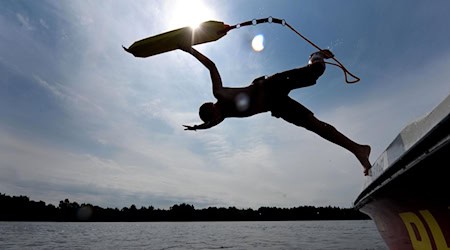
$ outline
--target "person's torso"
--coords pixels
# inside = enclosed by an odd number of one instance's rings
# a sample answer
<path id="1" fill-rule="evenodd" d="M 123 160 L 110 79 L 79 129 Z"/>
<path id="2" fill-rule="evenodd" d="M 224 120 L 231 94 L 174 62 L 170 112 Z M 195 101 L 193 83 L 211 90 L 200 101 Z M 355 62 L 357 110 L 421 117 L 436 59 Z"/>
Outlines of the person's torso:
<path id="1" fill-rule="evenodd" d="M 219 106 L 224 117 L 246 117 L 254 115 L 260 113 L 268 111 L 268 105 L 266 95 L 263 84 L 253 84 L 246 87 L 240 88 L 223 88 L 222 92 L 218 99 L 217 105 Z"/>

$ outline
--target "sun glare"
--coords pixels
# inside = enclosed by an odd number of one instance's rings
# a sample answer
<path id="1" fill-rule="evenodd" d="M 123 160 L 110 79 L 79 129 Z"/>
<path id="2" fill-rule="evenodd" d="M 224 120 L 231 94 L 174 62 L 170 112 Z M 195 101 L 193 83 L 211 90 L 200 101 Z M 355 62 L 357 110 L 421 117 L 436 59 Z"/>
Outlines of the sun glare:
<path id="1" fill-rule="evenodd" d="M 190 27 L 195 30 L 195 29 L 199 28 L 199 27 L 202 22 L 203 21 L 197 21 L 199 22 L 195 21 L 197 22 L 193 22 L 188 25 Z"/>
<path id="2" fill-rule="evenodd" d="M 264 36 L 260 34 L 260 35 L 255 36 L 252 41 L 252 44 L 251 44 L 254 51 L 259 52 L 261 52 L 264 48 Z"/>
<path id="3" fill-rule="evenodd" d="M 182 0 L 184 1 L 178 1 L 173 7 L 173 12 L 170 14 L 171 26 L 176 27 L 183 27 L 188 26 L 194 29 L 198 28 L 201 23 L 207 21 L 215 19 L 213 11 L 209 8 L 203 2 L 199 0 L 192 1 L 188 1 Z"/>

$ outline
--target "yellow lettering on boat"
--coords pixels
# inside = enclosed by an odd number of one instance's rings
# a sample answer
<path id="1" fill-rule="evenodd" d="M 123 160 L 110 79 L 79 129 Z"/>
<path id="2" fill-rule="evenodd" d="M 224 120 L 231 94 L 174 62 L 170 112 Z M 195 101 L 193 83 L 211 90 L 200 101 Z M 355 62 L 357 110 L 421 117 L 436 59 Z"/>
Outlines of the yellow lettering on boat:
<path id="1" fill-rule="evenodd" d="M 420 219 L 415 213 L 411 212 L 405 212 L 399 214 L 405 225 L 409 235 L 413 248 L 417 250 L 426 250 L 430 249 L 431 250 L 432 248 L 431 242 L 424 225 Z M 419 235 L 416 236 L 416 231 L 415 233 L 414 227 L 416 228 Z"/>
<path id="2" fill-rule="evenodd" d="M 435 242 L 437 250 L 450 250 L 440 227 L 436 220 L 428 210 L 421 210 L 420 213 L 427 223 Z"/>

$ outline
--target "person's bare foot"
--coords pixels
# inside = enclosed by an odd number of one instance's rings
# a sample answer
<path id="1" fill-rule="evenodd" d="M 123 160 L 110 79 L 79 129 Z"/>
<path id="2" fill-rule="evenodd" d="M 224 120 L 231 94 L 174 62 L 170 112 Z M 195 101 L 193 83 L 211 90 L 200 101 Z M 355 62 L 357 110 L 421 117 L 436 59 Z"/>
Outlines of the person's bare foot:
<path id="1" fill-rule="evenodd" d="M 370 163 L 369 158 L 370 153 L 371 151 L 371 147 L 368 145 L 361 145 L 360 148 L 356 154 L 355 154 L 358 159 L 362 165 L 364 169 L 364 174 L 365 176 L 369 175 L 369 172 L 372 166 Z"/>

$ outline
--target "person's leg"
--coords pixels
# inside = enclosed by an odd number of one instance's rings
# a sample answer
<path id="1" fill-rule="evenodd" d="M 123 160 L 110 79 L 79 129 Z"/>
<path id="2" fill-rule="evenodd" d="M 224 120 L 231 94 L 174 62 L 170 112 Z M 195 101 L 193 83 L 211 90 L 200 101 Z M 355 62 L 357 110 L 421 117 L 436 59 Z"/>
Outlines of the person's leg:
<path id="1" fill-rule="evenodd" d="M 353 141 L 344 135 L 331 125 L 317 119 L 312 112 L 302 105 L 288 97 L 277 107 L 277 112 L 272 112 L 275 117 L 280 117 L 289 122 L 302 127 L 315 133 L 323 138 L 348 150 L 354 154 L 360 162 L 364 168 L 364 174 L 368 176 L 371 165 L 369 161 L 369 157 L 371 149 L 369 145 L 362 145 Z"/>
<path id="2" fill-rule="evenodd" d="M 325 69 L 324 64 L 318 63 L 314 63 L 316 64 L 307 65 L 303 67 L 290 70 L 278 73 L 268 77 L 265 81 L 266 81 L 270 84 L 274 84 L 273 88 L 274 87 L 278 87 L 284 89 L 286 93 L 294 89 L 311 86 L 315 84 L 317 79 L 322 75 Z"/>
<path id="3" fill-rule="evenodd" d="M 304 118 L 303 127 L 309 130 L 314 132 L 323 138 L 340 146 L 348 150 L 353 153 L 364 167 L 364 174 L 368 175 L 371 165 L 369 161 L 369 157 L 371 149 L 369 145 L 362 145 L 355 142 L 350 139 L 337 130 L 334 126 L 319 120 L 313 115 L 310 115 Z"/>

